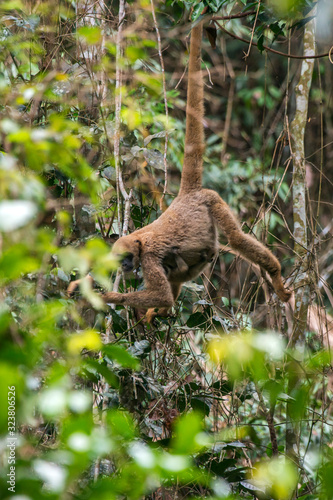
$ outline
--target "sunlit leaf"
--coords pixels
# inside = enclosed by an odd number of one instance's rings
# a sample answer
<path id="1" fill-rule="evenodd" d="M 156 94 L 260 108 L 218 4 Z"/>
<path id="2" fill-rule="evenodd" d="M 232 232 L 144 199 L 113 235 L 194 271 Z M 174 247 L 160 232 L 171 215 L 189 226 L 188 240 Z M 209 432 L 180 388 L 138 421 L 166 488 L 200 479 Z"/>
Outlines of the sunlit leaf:
<path id="1" fill-rule="evenodd" d="M 202 431 L 202 418 L 200 414 L 195 412 L 191 412 L 180 417 L 175 426 L 175 434 L 172 445 L 172 448 L 175 453 L 180 455 L 183 454 L 195 453 L 197 451 L 202 447 L 201 443 L 197 441 L 197 437 Z"/>
<path id="2" fill-rule="evenodd" d="M 0 231 L 6 232 L 15 230 L 27 224 L 30 220 L 34 218 L 37 213 L 38 209 L 36 205 L 32 202 L 27 200 L 8 200 L 0 202 Z"/>
<path id="3" fill-rule="evenodd" d="M 129 453 L 139 466 L 146 469 L 152 469 L 156 464 L 156 458 L 153 452 L 146 444 L 138 442 L 134 442 L 129 449 Z"/>
<path id="4" fill-rule="evenodd" d="M 81 391 L 74 391 L 71 393 L 69 393 L 68 398 L 68 403 L 69 407 L 73 412 L 78 413 L 82 413 L 86 411 L 90 408 L 92 403 L 92 399 L 91 395 L 87 392 Z"/>
<path id="5" fill-rule="evenodd" d="M 61 465 L 50 462 L 43 460 L 38 459 L 33 462 L 33 467 L 38 476 L 44 483 L 46 488 L 50 491 L 59 493 L 63 491 L 65 484 L 67 473 L 66 468 L 62 467 Z"/>
<path id="6" fill-rule="evenodd" d="M 81 352 L 83 348 L 90 350 L 96 351 L 101 348 L 102 344 L 99 334 L 94 330 L 86 330 L 82 333 L 72 334 L 67 340 L 67 348 L 70 354 L 77 354 Z"/>
<path id="7" fill-rule="evenodd" d="M 255 465 L 253 472 L 253 477 L 250 482 L 261 491 L 263 491 L 274 499 L 279 500 L 288 500 L 295 487 L 296 487 L 298 476 L 296 468 L 294 464 L 284 457 L 282 457 L 273 459 L 268 462 L 262 462 Z"/>
<path id="8" fill-rule="evenodd" d="M 190 462 L 189 457 L 182 455 L 165 454 L 160 457 L 159 463 L 160 467 L 161 467 L 167 471 L 172 472 L 179 472 L 186 469 L 190 466 Z"/>
<path id="9" fill-rule="evenodd" d="M 78 432 L 71 434 L 68 439 L 68 446 L 75 451 L 80 452 L 87 452 L 90 448 L 90 436 L 82 432 Z"/>
<path id="10" fill-rule="evenodd" d="M 36 270 L 39 268 L 40 263 L 38 259 L 31 255 L 31 250 L 26 245 L 19 243 L 10 247 L 10 249 L 3 253 L 0 257 L 0 281 L 8 282 L 16 279 L 22 275 Z"/>
<path id="11" fill-rule="evenodd" d="M 57 416 L 64 413 L 65 409 L 66 409 L 67 403 L 66 393 L 64 389 L 60 387 L 56 387 L 45 390 L 40 396 L 39 399 L 39 407 L 41 412 L 47 416 L 51 417 L 52 416 Z"/>
<path id="12" fill-rule="evenodd" d="M 85 26 L 78 29 L 78 35 L 84 38 L 87 43 L 92 45 L 96 44 L 100 42 L 102 36 L 100 28 L 96 26 Z"/>

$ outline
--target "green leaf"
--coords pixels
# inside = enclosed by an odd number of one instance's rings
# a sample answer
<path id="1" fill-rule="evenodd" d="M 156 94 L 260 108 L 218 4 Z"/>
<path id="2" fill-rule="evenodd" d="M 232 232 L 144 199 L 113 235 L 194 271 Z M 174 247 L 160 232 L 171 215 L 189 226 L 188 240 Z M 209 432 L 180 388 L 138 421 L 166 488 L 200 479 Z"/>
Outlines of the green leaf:
<path id="1" fill-rule="evenodd" d="M 188 318 L 186 325 L 190 328 L 199 327 L 201 326 L 202 328 L 207 322 L 207 317 L 202 313 L 198 311 L 194 313 Z"/>
<path id="2" fill-rule="evenodd" d="M 175 429 L 175 435 L 172 442 L 172 451 L 176 454 L 182 455 L 183 454 L 193 454 L 203 447 L 198 443 L 197 439 L 197 435 L 202 432 L 202 417 L 200 413 L 192 412 L 184 415 L 180 417 L 176 424 Z"/>
<path id="3" fill-rule="evenodd" d="M 250 482 L 258 489 L 265 492 L 268 496 L 278 500 L 285 500 L 289 499 L 297 483 L 298 476 L 296 468 L 294 464 L 284 457 L 279 457 L 266 462 L 262 462 L 256 465 L 256 467 L 253 472 L 253 478 Z"/>
<path id="4" fill-rule="evenodd" d="M 0 258 L 0 282 L 7 283 L 18 278 L 23 274 L 35 271 L 39 268 L 40 263 L 39 260 L 31 255 L 31 249 L 25 245 L 20 243 L 10 247 Z"/>
<path id="5" fill-rule="evenodd" d="M 107 382 L 111 387 L 117 388 L 119 385 L 117 376 L 111 371 L 108 366 L 104 360 L 97 360 L 90 358 L 86 358 L 82 366 L 82 372 L 85 377 L 94 382 L 99 382 L 102 376 Z"/>
<path id="6" fill-rule="evenodd" d="M 0 302 L 0 335 L 5 334 L 10 325 L 12 318 L 9 310 L 4 304 Z"/>
<path id="7" fill-rule="evenodd" d="M 127 350 L 122 347 L 118 345 L 113 345 L 109 344 L 103 346 L 102 352 L 109 358 L 114 360 L 122 366 L 122 367 L 137 370 L 140 368 L 140 364 L 137 358 L 133 357 Z"/>
<path id="8" fill-rule="evenodd" d="M 136 435 L 136 429 L 133 421 L 131 417 L 127 412 L 123 411 L 112 410 L 108 412 L 107 417 L 108 424 L 112 432 L 115 436 L 124 438 L 125 441 L 132 440 Z"/>
<path id="9" fill-rule="evenodd" d="M 198 4 L 193 7 L 192 16 L 192 21 L 196 21 L 200 16 L 202 12 L 205 7 L 205 3 L 203 2 L 199 2 Z"/>
<path id="10" fill-rule="evenodd" d="M 191 400 L 191 407 L 195 410 L 201 413 L 206 416 L 208 416 L 210 412 L 210 406 L 207 401 L 206 402 L 204 398 L 196 397 L 192 397 Z"/>
<path id="11" fill-rule="evenodd" d="M 92 45 L 100 43 L 102 36 L 100 28 L 96 26 L 87 26 L 79 28 L 78 33 L 79 36 L 83 37 L 88 44 Z"/>
<path id="12" fill-rule="evenodd" d="M 298 30 L 302 28 L 309 22 L 317 16 L 310 16 L 305 18 L 304 18 L 298 21 L 288 28 L 291 30 L 294 28 L 295 28 Z"/>
<path id="13" fill-rule="evenodd" d="M 135 62 L 136 61 L 139 59 L 144 59 L 145 55 L 145 51 L 142 48 L 131 45 L 127 47 L 126 46 L 125 53 L 127 57 L 131 62 Z"/>
<path id="14" fill-rule="evenodd" d="M 128 327 L 127 323 L 125 319 L 121 317 L 120 312 L 112 309 L 110 309 L 110 314 L 112 318 L 112 330 L 117 334 L 121 334 L 127 331 Z"/>
<path id="15" fill-rule="evenodd" d="M 264 35 L 260 35 L 260 38 L 259 36 L 257 44 L 258 50 L 262 53 L 264 49 L 263 43 L 264 45 Z"/>
<path id="16" fill-rule="evenodd" d="M 79 354 L 84 348 L 90 351 L 97 351 L 101 348 L 102 344 L 100 337 L 97 331 L 89 329 L 79 333 L 73 334 L 67 339 L 67 349 L 70 354 Z"/>
<path id="17" fill-rule="evenodd" d="M 1 3 L 1 9 L 4 10 L 16 10 L 14 9 L 20 10 L 24 10 L 24 6 L 21 0 L 3 0 Z"/>

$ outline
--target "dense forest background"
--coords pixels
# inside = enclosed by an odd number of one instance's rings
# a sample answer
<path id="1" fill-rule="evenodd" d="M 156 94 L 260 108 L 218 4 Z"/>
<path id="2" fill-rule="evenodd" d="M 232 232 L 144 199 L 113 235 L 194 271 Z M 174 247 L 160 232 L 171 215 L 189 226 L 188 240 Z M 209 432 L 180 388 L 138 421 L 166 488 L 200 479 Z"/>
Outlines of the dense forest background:
<path id="1" fill-rule="evenodd" d="M 333 129 L 333 5 L 327 0 L 227 0 L 179 1 L 45 0 L 2 0 L 0 7 L 0 458 L 0 497 L 4 499 L 174 499 L 178 498 L 309 500 L 333 498 L 332 383 L 331 346 L 333 319 L 333 241 L 332 237 Z M 204 22 L 205 30 L 202 53 L 205 87 L 205 149 L 204 186 L 216 190 L 238 215 L 244 229 L 263 242 L 279 257 L 286 283 L 295 292 L 289 304 L 279 302 L 265 274 L 230 251 L 222 236 L 220 257 L 194 282 L 186 283 L 171 315 L 146 324 L 142 311 L 102 305 L 100 290 L 134 291 L 143 286 L 141 272 L 123 277 L 109 251 L 116 238 L 154 221 L 176 196 L 180 181 L 184 141 L 188 51 L 191 23 Z M 69 283 L 90 273 L 94 280 L 83 279 L 72 297 L 67 294 Z"/>

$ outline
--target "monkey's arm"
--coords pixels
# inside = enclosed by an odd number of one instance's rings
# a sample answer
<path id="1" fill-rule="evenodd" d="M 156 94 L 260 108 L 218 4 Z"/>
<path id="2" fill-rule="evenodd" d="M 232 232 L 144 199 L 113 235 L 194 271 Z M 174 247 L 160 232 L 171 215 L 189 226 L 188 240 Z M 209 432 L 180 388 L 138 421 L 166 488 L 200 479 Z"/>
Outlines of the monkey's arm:
<path id="1" fill-rule="evenodd" d="M 146 289 L 142 291 L 123 293 L 111 292 L 105 293 L 102 297 L 106 303 L 120 304 L 140 308 L 166 308 L 171 307 L 174 303 L 174 299 L 170 283 L 168 281 L 163 268 L 158 259 L 154 255 L 146 253 L 142 258 L 142 267 L 144 280 Z"/>

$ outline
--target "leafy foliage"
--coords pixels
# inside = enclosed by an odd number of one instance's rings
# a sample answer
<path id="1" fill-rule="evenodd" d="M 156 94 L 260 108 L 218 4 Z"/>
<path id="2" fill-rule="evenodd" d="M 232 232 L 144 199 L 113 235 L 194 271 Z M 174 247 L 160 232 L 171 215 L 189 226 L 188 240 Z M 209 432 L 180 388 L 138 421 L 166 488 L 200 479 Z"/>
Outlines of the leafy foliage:
<path id="1" fill-rule="evenodd" d="M 291 498 L 295 491 L 303 500 L 325 499 L 333 497 L 331 438 L 330 351 L 324 348 L 317 328 L 293 349 L 287 346 L 288 314 L 271 300 L 269 287 L 257 273 L 228 253 L 211 267 L 211 276 L 186 285 L 171 318 L 160 318 L 149 328 L 138 312 L 103 306 L 98 291 L 111 288 L 110 277 L 118 265 L 110 256 L 109 246 L 128 222 L 130 231 L 154 221 L 160 212 L 159 203 L 169 205 L 178 188 L 184 136 L 185 86 L 180 82 L 186 63 L 186 49 L 180 34 L 171 38 L 167 29 L 181 26 L 190 13 L 193 23 L 211 15 L 250 14 L 230 21 L 227 27 L 255 37 L 259 51 L 303 27 L 313 1 L 279 2 L 240 1 L 155 2 L 167 80 L 164 88 L 154 22 L 147 2 L 128 2 L 120 47 L 117 43 L 119 5 L 108 2 L 57 2 L 7 0 L 0 4 L 0 316 L 0 419 L 1 445 L 0 497 L 34 499 L 209 498 L 214 499 Z M 207 92 L 206 119 L 205 186 L 215 189 L 240 213 L 248 228 L 275 248 L 290 269 L 293 262 L 288 228 L 291 222 L 290 187 L 283 122 L 286 64 L 277 58 L 270 64 L 257 52 L 246 61 L 250 70 L 245 73 L 239 44 L 232 42 L 220 52 L 220 34 L 215 53 L 204 43 L 204 59 L 214 84 Z M 318 99 L 323 99 L 329 111 L 330 74 L 323 62 L 315 79 L 313 96 L 316 118 L 308 124 L 314 153 L 322 144 L 318 133 Z M 299 464 L 285 460 L 287 405 L 294 424 L 299 427 Z M 332 249 L 328 240 L 319 258 L 326 289 L 332 274 Z M 330 186 L 322 185 L 321 198 L 326 202 L 316 223 L 322 228 L 329 218 Z M 119 135 L 121 172 L 130 207 L 120 196 L 115 144 Z M 90 272 L 95 281 L 82 280 L 77 294 L 69 298 L 65 290 L 71 281 Z M 119 283 L 120 291 L 143 287 L 139 273 Z M 163 198 L 165 141 L 169 166 L 168 188 Z M 117 130 L 115 96 L 121 95 L 121 130 Z M 232 106 L 229 131 L 224 114 L 228 104 Z M 169 113 L 167 120 L 162 98 L 165 89 Z M 221 159 L 221 132 L 224 128 L 225 153 Z M 323 303 L 330 308 L 328 291 Z M 233 98 L 228 89 L 234 85 Z"/>

